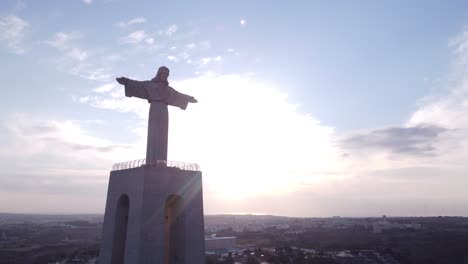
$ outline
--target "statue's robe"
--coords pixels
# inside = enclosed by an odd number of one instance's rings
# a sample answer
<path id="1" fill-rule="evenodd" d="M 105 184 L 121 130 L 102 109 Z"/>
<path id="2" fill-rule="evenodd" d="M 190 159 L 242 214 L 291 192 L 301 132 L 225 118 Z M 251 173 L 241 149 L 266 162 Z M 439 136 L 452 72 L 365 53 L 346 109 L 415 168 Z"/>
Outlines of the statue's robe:
<path id="1" fill-rule="evenodd" d="M 146 81 L 138 81 L 129 79 L 125 87 L 125 95 L 128 97 L 136 97 L 144 99 L 147 99 L 150 104 L 148 127 L 147 149 L 146 160 L 146 164 L 150 165 L 158 163 L 158 161 L 167 161 L 168 137 L 168 105 L 175 106 L 185 110 L 188 104 L 194 98 L 190 96 L 177 91 L 171 87 L 160 82 Z"/>

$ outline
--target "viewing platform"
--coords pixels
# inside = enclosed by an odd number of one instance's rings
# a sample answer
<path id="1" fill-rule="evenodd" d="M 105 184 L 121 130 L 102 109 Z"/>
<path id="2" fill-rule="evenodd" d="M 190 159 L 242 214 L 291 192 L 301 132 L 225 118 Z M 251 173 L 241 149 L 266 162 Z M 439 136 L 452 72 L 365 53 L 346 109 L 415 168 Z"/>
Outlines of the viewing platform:
<path id="1" fill-rule="evenodd" d="M 159 160 L 155 163 L 151 164 L 146 164 L 146 159 L 137 159 L 139 160 L 135 160 L 117 163 L 113 165 L 111 171 L 116 171 L 135 168 L 138 167 L 146 166 L 167 167 L 173 167 L 178 168 L 183 170 L 194 171 L 201 171 L 199 164 L 171 161 L 163 160 Z"/>

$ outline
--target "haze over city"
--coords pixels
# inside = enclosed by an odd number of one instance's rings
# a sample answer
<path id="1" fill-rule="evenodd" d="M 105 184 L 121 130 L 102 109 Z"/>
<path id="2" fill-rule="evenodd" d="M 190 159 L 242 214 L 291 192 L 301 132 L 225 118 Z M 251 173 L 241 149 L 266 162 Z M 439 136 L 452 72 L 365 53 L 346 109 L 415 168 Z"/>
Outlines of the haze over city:
<path id="1" fill-rule="evenodd" d="M 273 5 L 268 1 L 141 1 L 135 2 L 115 0 L 23 1 L 4 0 L 0 4 L 0 66 L 2 86 L 0 101 L 0 212 L 19 213 L 103 213 L 110 170 L 113 163 L 144 158 L 149 104 L 145 101 L 126 98 L 122 87 L 114 79 L 121 76 L 142 80 L 152 79 L 160 65 L 170 68 L 169 84 L 179 91 L 195 96 L 200 103 L 190 105 L 186 111 L 171 107 L 169 126 L 169 160 L 198 163 L 203 171 L 204 214 L 251 213 L 293 216 L 427 216 L 448 215 L 468 216 L 468 162 L 468 4 L 464 1 L 363 1 L 355 2 L 329 1 L 277 2 Z"/>

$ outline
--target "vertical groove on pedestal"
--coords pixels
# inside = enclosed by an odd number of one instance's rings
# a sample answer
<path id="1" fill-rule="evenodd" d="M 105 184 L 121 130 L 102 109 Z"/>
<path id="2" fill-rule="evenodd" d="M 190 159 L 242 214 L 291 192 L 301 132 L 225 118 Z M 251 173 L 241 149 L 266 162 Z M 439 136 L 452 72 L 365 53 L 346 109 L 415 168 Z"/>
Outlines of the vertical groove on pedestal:
<path id="1" fill-rule="evenodd" d="M 129 199 L 127 195 L 123 194 L 119 199 L 117 203 L 117 208 L 115 216 L 115 223 L 113 235 L 112 250 L 112 264 L 124 264 L 125 248 L 127 236 L 127 232 L 129 209 Z"/>

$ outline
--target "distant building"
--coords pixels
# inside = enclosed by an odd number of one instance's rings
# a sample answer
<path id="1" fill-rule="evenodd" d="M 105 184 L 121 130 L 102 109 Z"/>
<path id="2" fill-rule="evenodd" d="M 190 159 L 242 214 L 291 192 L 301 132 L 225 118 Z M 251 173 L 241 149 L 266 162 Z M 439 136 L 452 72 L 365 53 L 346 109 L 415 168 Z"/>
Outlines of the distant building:
<path id="1" fill-rule="evenodd" d="M 372 229 L 373 233 L 380 233 L 385 230 L 396 229 L 408 229 L 417 230 L 421 229 L 421 224 L 417 223 L 408 223 L 404 224 L 396 223 L 392 223 L 388 221 L 384 220 L 385 221 L 377 221 L 372 224 Z"/>
<path id="2" fill-rule="evenodd" d="M 205 250 L 208 251 L 218 250 L 227 249 L 231 249 L 236 247 L 236 237 L 217 237 L 214 236 L 210 237 L 205 237 Z"/>
<path id="3" fill-rule="evenodd" d="M 288 224 L 279 224 L 274 226 L 276 227 L 274 228 L 281 230 L 285 230 L 290 228 L 290 225 Z"/>

